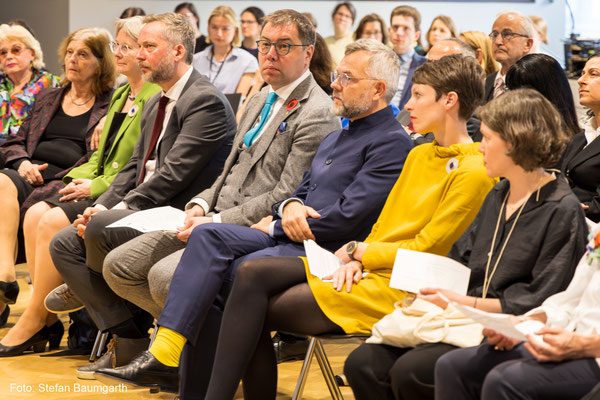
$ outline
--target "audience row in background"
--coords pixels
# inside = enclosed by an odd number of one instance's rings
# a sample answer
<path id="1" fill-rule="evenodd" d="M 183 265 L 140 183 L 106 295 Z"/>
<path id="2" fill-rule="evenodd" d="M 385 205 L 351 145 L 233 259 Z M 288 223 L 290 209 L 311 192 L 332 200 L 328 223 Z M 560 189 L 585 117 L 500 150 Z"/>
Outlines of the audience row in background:
<path id="1" fill-rule="evenodd" d="M 527 251 L 514 251 L 497 257 L 494 265 L 494 270 L 499 265 L 499 260 L 512 260 L 510 264 L 517 265 L 518 262 L 511 259 L 517 257 L 535 270 L 530 274 L 535 281 L 518 282 L 517 286 L 550 282 L 545 279 L 551 274 L 551 282 L 554 286 L 549 292 L 564 289 L 574 266 L 565 261 L 563 266 L 567 272 L 559 268 L 561 273 L 552 273 L 554 266 L 567 259 L 572 263 L 580 257 L 578 251 L 583 251 L 583 235 L 582 208 L 579 202 L 584 203 L 584 208 L 591 218 L 596 207 L 595 201 L 597 182 L 590 182 L 588 174 L 579 177 L 575 172 L 579 166 L 593 156 L 596 147 L 592 145 L 596 138 L 597 121 L 593 115 L 586 124 L 584 133 L 577 134 L 570 144 L 571 152 L 567 149 L 562 165 L 569 165 L 563 168 L 572 187 L 580 184 L 582 190 L 577 195 L 580 197 L 578 202 L 567 187 L 565 182 L 543 171 L 541 168 L 555 165 L 567 139 L 567 133 L 573 134 L 579 131 L 573 110 L 572 100 L 566 79 L 555 60 L 539 54 L 522 57 L 531 48 L 531 34 L 518 32 L 519 27 L 513 15 L 502 14 L 493 25 L 494 47 L 507 46 L 506 57 L 498 57 L 502 65 L 502 83 L 496 96 L 500 98 L 491 101 L 480 113 L 486 127 L 482 127 L 484 141 L 481 147 L 490 176 L 504 176 L 506 179 L 490 193 L 499 192 L 494 200 L 494 196 L 489 196 L 478 218 L 486 218 L 486 209 L 493 217 L 498 209 L 498 222 L 502 216 L 503 204 L 508 210 L 505 224 L 508 225 L 512 221 L 507 215 L 517 212 L 517 217 L 512 220 L 513 228 L 521 217 L 521 220 L 535 217 L 535 221 L 525 225 L 535 228 L 537 225 L 544 225 L 543 234 L 540 236 L 539 229 L 534 230 L 521 228 L 513 233 L 527 238 L 518 241 L 519 243 L 538 243 L 543 247 L 549 247 L 553 252 L 559 252 L 562 254 L 555 256 L 548 256 L 551 262 L 541 262 L 539 269 L 537 263 L 539 260 L 533 261 L 528 258 L 530 254 Z M 112 58 L 106 55 L 104 47 L 108 47 L 108 34 L 92 30 L 77 31 L 64 41 L 65 79 L 63 81 L 63 88 L 42 92 L 38 98 L 41 99 L 49 93 L 58 93 L 57 100 L 54 101 L 56 113 L 48 117 L 44 140 L 37 139 L 28 127 L 34 120 L 48 114 L 35 110 L 18 131 L 17 136 L 4 145 L 3 150 L 8 149 L 3 153 L 10 168 L 3 170 L 1 175 L 5 177 L 2 186 L 8 190 L 2 197 L 8 200 L 2 209 L 7 211 L 5 221 L 15 221 L 16 224 L 10 224 L 11 227 L 19 225 L 19 208 L 24 212 L 27 207 L 21 200 L 35 191 L 33 186 L 44 183 L 39 193 L 41 201 L 48 193 L 53 192 L 62 187 L 62 200 L 78 199 L 81 193 L 81 201 L 90 196 L 86 189 L 87 185 L 93 185 L 79 177 L 64 187 L 60 179 L 63 175 L 56 173 L 70 166 L 57 165 L 56 151 L 52 151 L 53 144 L 71 144 L 69 148 L 73 150 L 78 146 L 86 157 L 90 154 L 91 128 L 96 123 L 92 108 L 102 103 L 94 92 L 95 88 L 92 82 L 97 75 L 106 76 L 106 87 L 113 86 L 108 81 L 115 74 L 108 71 L 108 66 L 102 64 L 101 59 L 106 60 Z M 421 133 L 432 131 L 437 141 L 412 152 L 409 158 L 433 149 L 432 155 L 456 156 L 456 154 L 440 154 L 439 149 L 472 142 L 466 133 L 466 125 L 453 135 L 440 131 L 440 126 L 447 126 L 448 124 L 436 124 L 434 119 L 430 119 L 435 114 L 438 118 L 446 112 L 448 119 L 456 121 L 458 115 L 463 126 L 472 113 L 469 107 L 465 107 L 464 102 L 469 99 L 469 91 L 465 91 L 469 86 L 468 80 L 462 80 L 452 74 L 467 73 L 470 70 L 479 70 L 479 79 L 473 78 L 471 83 L 480 88 L 474 91 L 480 94 L 472 103 L 473 109 L 480 103 L 484 90 L 481 71 L 474 61 L 460 56 L 444 57 L 440 61 L 431 61 L 420 67 L 410 77 L 404 77 L 412 85 L 412 98 L 407 100 L 406 108 L 414 119 L 414 129 Z M 221 333 L 224 351 L 217 351 L 217 371 L 226 371 L 225 373 L 218 373 L 211 379 L 210 393 L 232 392 L 237 388 L 237 380 L 244 374 L 243 369 L 235 366 L 241 365 L 237 359 L 255 354 L 250 347 L 230 355 L 231 346 L 244 346 L 244 343 L 235 343 L 238 337 L 231 343 L 231 335 L 237 329 L 238 323 L 242 316 L 236 316 L 242 310 L 236 305 L 248 298 L 244 290 L 260 290 L 258 283 L 266 281 L 260 278 L 256 285 L 238 288 L 235 285 L 231 300 L 238 299 L 229 305 L 225 315 L 224 326 L 227 328 Z M 391 368 L 389 372 L 392 383 L 400 375 L 398 390 L 414 390 L 422 398 L 433 396 L 433 364 L 439 355 L 452 347 L 438 345 L 426 350 L 432 357 L 419 356 L 417 361 L 409 358 L 415 354 L 423 354 L 422 351 L 398 349 L 389 358 L 392 362 L 386 367 L 384 363 L 377 363 L 376 368 Z M 57 326 L 55 317 L 49 317 L 45 311 L 41 310 L 40 298 L 48 291 L 40 285 L 40 293 L 36 294 L 37 284 L 34 287 L 32 303 L 18 325 L 2 341 L 2 355 L 15 355 L 23 350 L 22 340 L 30 337 L 40 339 L 35 343 L 34 350 L 41 344 L 45 345 L 50 336 L 55 344 L 62 326 Z M 386 213 L 386 207 L 379 218 L 383 220 L 379 225 L 380 232 L 373 234 L 372 240 L 356 244 L 358 251 L 354 255 L 358 260 L 359 265 L 348 263 L 346 268 L 351 268 L 353 280 L 358 285 L 353 289 L 355 294 L 361 284 L 368 285 L 372 278 L 360 279 L 357 274 L 362 271 L 362 263 L 360 262 L 365 255 L 365 261 L 368 265 L 370 257 L 376 257 L 372 267 L 374 277 L 382 266 L 388 265 L 383 260 L 387 250 L 401 247 L 402 238 L 395 237 L 399 234 L 396 228 L 402 223 L 385 216 L 393 214 L 396 219 L 398 206 L 391 195 L 388 200 L 391 211 Z M 25 222 L 31 222 L 30 228 L 27 228 L 28 224 L 22 225 L 27 232 L 29 229 L 37 229 L 36 236 L 30 236 L 30 243 L 35 243 L 35 248 L 27 255 L 31 264 L 35 265 L 35 270 L 31 272 L 34 283 L 41 271 L 46 271 L 50 277 L 57 276 L 45 252 L 49 246 L 47 245 L 48 237 L 44 229 L 51 224 L 40 224 L 43 218 L 50 218 L 46 214 L 51 213 L 61 217 L 58 222 L 51 226 L 60 228 L 64 221 L 68 219 L 68 212 L 82 205 L 67 205 L 52 202 L 49 198 L 31 208 L 29 213 L 25 214 Z M 508 299 L 504 291 L 509 291 L 513 282 L 510 278 L 506 290 L 501 289 L 501 282 L 496 279 L 492 294 L 484 289 L 481 292 L 483 297 L 478 300 L 481 282 L 473 281 L 469 297 L 453 297 L 455 300 L 464 301 L 465 304 L 473 304 L 492 311 L 512 311 L 508 300 L 518 303 L 520 308 L 516 311 L 520 312 L 539 304 L 542 299 L 538 297 L 548 295 L 547 291 L 538 291 L 536 298 L 531 301 L 536 304 L 527 303 L 527 295 L 522 296 L 518 294 Z M 579 80 L 581 103 L 587 105 L 595 112 L 597 111 L 597 98 L 600 98 L 594 78 L 597 71 L 595 57 L 587 62 L 583 77 Z M 463 253 L 473 255 L 488 253 L 488 264 L 494 255 L 494 240 L 492 239 L 492 252 L 491 255 L 484 250 L 486 244 L 490 242 L 484 238 L 492 236 L 490 231 L 485 236 L 481 232 L 482 227 L 490 224 L 472 224 L 471 234 L 467 234 L 454 245 L 459 247 L 461 242 L 472 242 Z M 134 39 L 135 34 L 117 28 L 117 41 L 111 46 L 118 61 L 121 56 L 121 73 L 127 68 L 127 59 L 124 56 L 129 55 L 132 63 L 133 51 L 137 44 Z M 336 102 L 339 102 L 340 93 L 344 93 L 351 97 L 352 89 L 347 88 L 352 77 L 356 75 L 351 66 L 355 64 L 344 64 L 343 58 L 331 86 L 338 93 Z M 361 387 L 357 379 L 368 379 L 371 375 L 367 369 L 372 366 L 368 362 L 356 362 L 357 356 L 350 356 L 347 368 L 351 382 L 359 399 Z M 410 10 L 403 10 L 392 17 L 392 26 L 397 26 L 392 30 L 398 32 L 407 27 L 416 36 L 415 26 L 418 28 L 418 18 L 410 14 Z M 159 72 L 167 72 L 154 69 L 160 60 L 141 51 L 141 66 L 149 80 L 161 81 Z M 139 183 L 145 183 L 152 173 L 161 174 L 161 169 L 153 170 L 162 164 L 162 160 L 157 164 L 147 164 L 144 154 L 138 154 L 138 158 L 144 160 Z M 323 303 L 319 303 L 331 325 L 327 325 L 329 330 L 333 323 L 347 333 L 352 333 L 356 327 L 352 326 L 346 329 L 344 322 L 338 322 L 338 314 L 327 310 Z M 119 94 L 124 101 L 124 91 L 127 91 L 127 102 L 132 102 L 141 92 L 136 93 L 133 73 L 125 74 L 130 78 L 130 89 L 116 93 L 111 104 L 118 108 L 115 98 Z M 14 302 L 19 289 L 10 280 L 3 282 L 3 302 Z M 66 137 L 54 134 L 50 128 L 53 124 L 60 127 L 60 119 L 79 130 Z M 274 56 L 277 53 L 279 60 L 295 49 L 277 47 L 273 49 L 270 42 L 260 53 Z M 181 61 L 188 64 L 191 61 L 192 34 L 185 29 L 185 58 L 182 52 Z M 545 79 L 541 80 L 542 84 L 538 90 L 548 99 L 546 100 L 531 90 L 511 92 L 521 86 L 537 88 L 541 84 L 530 77 L 543 74 Z M 556 234 L 567 230 L 561 230 L 567 224 L 559 221 L 559 217 L 566 217 L 568 223 L 573 224 L 570 231 L 578 233 L 570 236 L 566 242 L 562 240 L 562 236 Z M 340 290 L 345 282 L 346 270 L 337 275 L 335 288 L 329 286 L 325 289 L 331 292 L 332 297 L 337 296 L 335 289 Z M 398 190 L 401 190 L 401 183 L 409 178 L 411 174 L 418 174 L 421 169 L 409 168 L 401 174 L 398 182 Z M 460 82 L 460 88 L 452 90 L 452 87 L 436 88 L 444 79 L 455 79 Z M 420 366 L 422 372 L 426 370 L 424 378 L 420 376 L 416 385 L 408 379 L 401 379 L 419 374 L 414 374 L 414 369 Z M 439 304 L 436 290 L 422 292 L 424 299 Z M 261 380 L 257 390 L 273 392 L 273 377 L 269 379 L 270 385 L 264 385 Z M 121 112 L 132 106 L 127 113 L 135 115 L 140 109 L 136 109 L 133 103 L 126 103 L 121 106 Z M 117 111 L 110 122 L 105 125 L 113 132 L 118 126 Z M 377 382 L 370 382 L 362 387 L 368 387 L 367 396 L 371 396 L 376 387 L 382 386 Z M 557 90 L 544 93 L 543 88 L 548 86 L 543 84 L 549 80 L 559 83 L 553 88 Z M 95 159 L 90 159 L 89 163 L 98 162 L 98 166 L 106 163 L 102 158 L 111 154 L 96 154 Z M 556 206 L 552 202 L 558 202 L 558 206 L 565 206 L 565 209 L 559 212 L 548 212 L 545 208 Z M 352 320 L 362 322 L 368 326 L 365 329 L 369 330 L 373 322 L 360 316 Z M 252 265 L 260 265 L 260 262 L 242 265 L 242 271 L 248 269 L 251 278 L 254 273 L 251 271 Z M 404 45 L 409 35 L 406 38 L 399 34 L 395 38 L 398 45 Z M 16 238 L 16 228 L 5 240 L 11 245 L 16 239 L 13 239 L 13 233 Z M 483 271 L 484 261 L 472 266 L 474 271 Z M 459 170 L 446 162 L 446 174 Z M 462 158 L 455 163 L 462 168 L 470 164 Z M 130 187 L 132 182 L 137 181 L 138 174 L 129 175 L 128 184 Z M 352 371 L 356 364 L 364 373 L 353 375 Z M 562 118 L 548 103 L 549 100 L 562 112 Z M 4 59 L 10 59 L 14 54 L 11 50 L 3 54 Z M 515 136 L 538 133 L 535 139 Z M 359 80 L 362 85 L 375 85 L 371 80 Z M 501 277 L 508 277 L 510 271 L 503 267 Z M 46 156 L 36 151 L 44 147 L 51 152 L 46 152 Z M 102 135 L 102 140 L 110 140 L 110 131 Z M 505 241 L 508 242 L 511 229 L 502 230 L 506 234 Z M 503 24 L 512 24 L 513 31 L 508 32 Z M 471 266 L 471 259 L 476 259 L 476 256 L 462 261 Z M 383 284 L 390 274 L 382 272 Z M 297 270 L 304 273 L 304 266 L 298 264 Z M 73 118 L 88 119 L 77 124 Z M 384 384 L 382 390 L 396 390 Z M 365 303 L 360 299 L 361 291 L 356 295 L 360 304 Z M 234 320 L 236 329 L 227 329 Z M 252 379 L 247 382 L 249 391 L 253 385 Z M 530 196 L 519 197 L 517 192 L 522 192 Z M 10 267 L 3 271 L 10 278 Z M 393 302 L 392 299 L 383 306 L 388 308 Z M 298 44 L 300 47 L 307 47 L 303 40 Z M 559 240 L 563 247 L 551 244 Z M 88 295 L 88 291 L 82 291 L 78 288 L 78 293 Z M 8 315 L 8 308 L 5 307 L 2 316 Z M 441 97 L 446 105 L 443 108 L 439 102 Z M 368 293 L 364 294 L 368 300 L 374 296 Z M 390 233 L 383 228 L 391 224 Z M 73 258 L 74 251 L 64 253 Z M 469 64 L 468 67 L 459 65 L 461 61 Z M 497 299 L 486 299 L 486 293 Z M 79 164 L 75 157 L 70 157 L 76 165 Z M 454 144 L 449 138 L 454 137 L 458 142 Z M 417 179 L 418 182 L 430 181 L 430 179 Z M 369 309 L 366 313 L 371 318 L 373 313 Z M 152 107 L 156 106 L 158 100 L 154 98 Z M 42 248 L 37 247 L 38 235 L 41 241 L 39 242 Z M 560 225 L 560 228 L 551 228 L 552 224 Z M 503 87 L 504 83 L 509 91 L 506 94 Z M 164 92 L 169 93 L 169 89 L 162 86 Z M 483 282 L 484 287 L 489 287 L 488 281 Z M 255 330 L 258 335 L 262 329 L 259 327 Z M 471 185 L 473 188 L 481 188 L 481 185 Z M 363 353 L 369 346 L 361 347 Z M 374 75 L 372 81 L 380 81 Z M 39 105 L 39 107 L 47 106 L 46 102 Z M 268 57 L 259 56 L 259 61 Z M 402 67 L 399 67 L 399 75 L 402 74 Z M 569 128 L 561 129 L 564 123 Z M 502 203 L 502 194 L 507 193 Z M 10 249 L 2 254 L 11 254 Z M 9 267 L 11 262 L 2 263 Z M 72 264 L 64 257 L 66 264 Z M 383 290 L 376 290 L 379 296 Z M 462 231 L 453 232 L 458 236 Z M 227 102 L 222 103 L 227 110 Z M 100 270 L 95 272 L 103 272 L 100 262 Z M 536 198 L 533 202 L 533 194 L 536 193 Z M 565 279 L 557 280 L 558 275 Z M 398 368 L 388 366 L 397 364 Z M 344 246 L 338 251 L 343 253 Z M 27 150 L 31 150 L 34 159 Z M 576 213 L 570 218 L 570 212 Z M 143 171 L 148 171 L 145 178 Z M 18 173 L 10 170 L 16 168 Z M 35 210 L 36 215 L 29 214 Z M 529 149 L 525 144 L 534 147 Z M 291 284 L 300 283 L 295 280 Z M 256 322 L 257 318 L 249 318 Z M 38 107 L 37 101 L 33 107 Z M 347 116 L 351 119 L 357 116 Z M 121 331 L 126 331 L 121 325 Z M 93 164 L 91 167 L 93 171 L 95 168 Z M 386 284 L 381 287 L 387 289 Z M 444 293 L 452 297 L 451 293 Z M 88 179 L 94 176 L 87 175 Z M 448 166 L 450 165 L 450 172 L 448 172 Z M 272 80 L 271 85 L 276 85 Z M 411 190 L 413 185 L 408 185 Z M 92 312 L 94 307 L 89 307 Z M 167 20 L 175 24 L 179 23 Z M 140 39 L 140 43 L 146 42 Z M 108 100 L 105 108 L 108 108 Z M 531 203 L 531 207 L 525 207 Z M 60 167 L 59 169 L 49 167 Z M 71 171 L 72 174 L 77 168 Z M 595 168 L 595 164 L 590 167 Z"/>

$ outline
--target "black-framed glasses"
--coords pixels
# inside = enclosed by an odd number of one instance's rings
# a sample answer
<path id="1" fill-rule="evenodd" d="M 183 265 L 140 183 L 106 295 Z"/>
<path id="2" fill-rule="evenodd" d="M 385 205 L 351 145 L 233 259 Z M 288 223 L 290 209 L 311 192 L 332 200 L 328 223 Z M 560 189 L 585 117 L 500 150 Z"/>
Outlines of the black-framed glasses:
<path id="1" fill-rule="evenodd" d="M 516 37 L 520 37 L 529 38 L 529 36 L 524 34 L 513 32 L 507 29 L 505 29 L 500 32 L 494 31 L 492 31 L 489 35 L 489 36 L 494 42 L 496 40 L 498 36 L 501 36 L 502 40 L 505 41 L 509 41 Z"/>
<path id="2" fill-rule="evenodd" d="M 299 44 L 291 44 L 291 43 L 276 41 L 278 42 L 271 42 L 265 39 L 256 41 L 258 47 L 258 51 L 262 54 L 268 54 L 272 46 L 274 46 L 276 53 L 280 56 L 284 56 L 288 54 L 294 46 L 301 47 L 305 47 L 310 45 L 303 44 L 297 45 Z"/>
<path id="3" fill-rule="evenodd" d="M 331 72 L 331 83 L 334 83 L 339 77 L 340 85 L 345 88 L 351 80 L 380 80 L 376 78 L 362 77 L 353 77 L 349 76 L 345 73 L 341 73 Z"/>
<path id="4" fill-rule="evenodd" d="M 120 44 L 116 41 L 112 41 L 109 45 L 111 50 L 113 53 L 117 51 L 117 49 L 120 50 L 121 54 L 126 55 L 131 51 L 134 50 L 125 44 Z"/>

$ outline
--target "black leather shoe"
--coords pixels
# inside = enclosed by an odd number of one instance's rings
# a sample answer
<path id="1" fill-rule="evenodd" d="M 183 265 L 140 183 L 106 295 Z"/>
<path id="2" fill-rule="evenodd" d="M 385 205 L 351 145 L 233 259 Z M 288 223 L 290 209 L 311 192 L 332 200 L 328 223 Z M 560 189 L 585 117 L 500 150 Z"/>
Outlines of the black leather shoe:
<path id="1" fill-rule="evenodd" d="M 64 334 L 64 327 L 61 321 L 59 320 L 55 322 L 55 323 L 48 327 L 49 331 L 49 350 L 54 350 L 60 348 L 60 343 Z"/>
<path id="2" fill-rule="evenodd" d="M 0 315 L 0 328 L 4 327 L 6 325 L 8 318 L 10 314 L 10 307 L 7 305 L 6 305 L 4 310 L 3 311 Z"/>
<path id="3" fill-rule="evenodd" d="M 285 341 L 280 338 L 274 338 L 273 343 L 277 359 L 277 363 L 295 360 L 303 360 L 305 357 L 308 349 L 309 343 L 309 339 L 299 339 L 285 340 Z"/>
<path id="4" fill-rule="evenodd" d="M 0 301 L 1 301 L 7 304 L 15 304 L 19 293 L 19 286 L 17 281 L 10 282 L 0 281 Z"/>
<path id="5" fill-rule="evenodd" d="M 45 351 L 46 344 L 49 338 L 49 331 L 47 326 L 45 326 L 30 338 L 23 343 L 19 345 L 11 346 L 7 346 L 0 344 L 0 357 L 6 357 L 17 356 L 21 355 L 26 351 L 32 348 L 35 353 L 37 353 Z"/>
<path id="6" fill-rule="evenodd" d="M 101 368 L 95 372 L 96 379 L 104 383 L 114 383 L 114 380 L 137 386 L 152 387 L 159 387 L 163 391 L 177 393 L 179 385 L 179 371 L 178 367 L 170 367 L 165 365 L 160 362 L 148 351 L 143 351 L 127 365 L 119 368 Z"/>

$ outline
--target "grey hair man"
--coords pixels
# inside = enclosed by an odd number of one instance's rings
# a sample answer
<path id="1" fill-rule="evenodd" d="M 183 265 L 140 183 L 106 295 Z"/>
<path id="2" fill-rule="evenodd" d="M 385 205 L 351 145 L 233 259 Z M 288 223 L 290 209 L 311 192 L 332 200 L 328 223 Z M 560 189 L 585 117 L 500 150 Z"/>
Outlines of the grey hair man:
<path id="1" fill-rule="evenodd" d="M 431 47 L 427 55 L 427 61 L 433 61 L 438 60 L 444 56 L 449 55 L 456 54 L 460 54 L 465 57 L 471 57 L 475 58 L 475 54 L 472 48 L 468 44 L 461 40 L 456 38 L 447 38 L 439 41 Z"/>
<path id="2" fill-rule="evenodd" d="M 68 286 L 62 285 L 46 298 L 46 307 L 51 311 L 62 312 L 86 306 L 92 318 L 101 330 L 111 332 L 115 341 L 109 352 L 96 364 L 83 366 L 78 369 L 78 377 L 91 379 L 98 365 L 105 366 L 129 362 L 138 349 L 148 346 L 147 327 L 140 327 L 135 323 L 129 306 L 108 287 L 102 276 L 104 258 L 110 250 L 142 233 L 129 228 L 106 228 L 109 224 L 138 211 L 168 205 L 182 209 L 193 193 L 207 189 L 220 174 L 230 150 L 236 127 L 235 116 L 225 96 L 190 66 L 194 38 L 192 28 L 181 14 L 168 13 L 146 16 L 138 37 L 140 48 L 137 55 L 144 79 L 156 83 L 162 90 L 146 102 L 141 111 L 134 105 L 129 113 L 141 112 L 141 132 L 131 158 L 117 175 L 110 186 L 74 224 L 58 232 L 51 243 L 51 255 L 57 269 Z M 117 348 L 122 348 L 121 356 L 117 357 Z"/>
<path id="3" fill-rule="evenodd" d="M 494 22 L 490 36 L 492 43 L 493 58 L 501 65 L 501 69 L 497 72 L 489 75 L 486 79 L 485 94 L 485 102 L 501 95 L 506 91 L 505 78 L 508 69 L 524 56 L 530 53 L 534 42 L 534 28 L 530 18 L 522 13 L 515 11 L 506 11 L 499 14 Z"/>

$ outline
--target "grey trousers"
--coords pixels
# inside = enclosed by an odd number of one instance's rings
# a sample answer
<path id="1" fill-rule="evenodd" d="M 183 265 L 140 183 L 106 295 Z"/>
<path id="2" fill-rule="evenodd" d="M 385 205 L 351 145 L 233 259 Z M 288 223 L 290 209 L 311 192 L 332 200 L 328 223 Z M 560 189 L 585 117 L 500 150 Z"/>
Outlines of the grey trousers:
<path id="1" fill-rule="evenodd" d="M 110 289 L 102 275 L 102 268 L 105 256 L 113 249 L 141 234 L 139 231 L 129 228 L 105 228 L 110 224 L 134 212 L 130 210 L 107 210 L 94 215 L 88 224 L 85 233 L 85 239 L 78 236 L 76 228 L 72 226 L 65 227 L 54 236 L 50 244 L 50 251 L 52 259 L 59 273 L 74 293 L 81 299 L 98 328 L 103 331 L 118 325 L 132 318 L 132 313 L 124 300 Z"/>
<path id="2" fill-rule="evenodd" d="M 111 251 L 104 260 L 103 276 L 112 290 L 120 296 L 152 314 L 156 318 L 158 318 L 164 306 L 173 275 L 185 248 L 185 243 L 179 240 L 174 232 L 155 231 L 144 234 L 133 239 Z"/>

